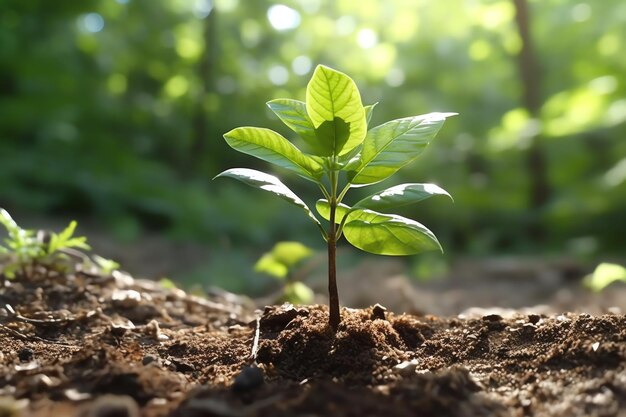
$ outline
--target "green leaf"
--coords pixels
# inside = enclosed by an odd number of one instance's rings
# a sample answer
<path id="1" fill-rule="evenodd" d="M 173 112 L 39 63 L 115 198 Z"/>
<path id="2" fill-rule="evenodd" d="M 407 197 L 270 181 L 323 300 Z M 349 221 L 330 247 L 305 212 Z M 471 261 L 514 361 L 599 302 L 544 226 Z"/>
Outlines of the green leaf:
<path id="1" fill-rule="evenodd" d="M 300 242 L 290 241 L 284 241 L 276 244 L 270 252 L 275 259 L 290 268 L 305 259 L 311 256 L 313 252 L 310 248 Z"/>
<path id="2" fill-rule="evenodd" d="M 369 125 L 370 122 L 372 117 L 374 108 L 378 105 L 378 102 L 375 103 L 371 105 L 364 106 L 366 121 L 367 124 Z"/>
<path id="3" fill-rule="evenodd" d="M 213 178 L 226 177 L 234 178 L 251 186 L 271 193 L 304 210 L 309 218 L 310 218 L 321 228 L 321 224 L 313 214 L 307 205 L 292 191 L 276 177 L 260 171 L 244 168 L 235 168 L 224 171 Z"/>
<path id="4" fill-rule="evenodd" d="M 596 268 L 593 273 L 584 277 L 583 282 L 585 286 L 586 286 L 595 292 L 599 292 L 614 282 L 619 281 L 626 282 L 626 268 L 618 264 L 606 263 L 600 263 Z"/>
<path id="5" fill-rule="evenodd" d="M 53 254 L 60 250 L 68 248 L 78 248 L 86 250 L 90 250 L 90 246 L 86 242 L 86 237 L 72 237 L 77 225 L 77 221 L 71 221 L 69 225 L 60 233 L 52 233 L 48 246 L 47 251 L 48 254 Z"/>
<path id="6" fill-rule="evenodd" d="M 304 154 L 296 147 L 281 135 L 269 129 L 253 127 L 240 127 L 232 130 L 224 135 L 226 142 L 234 149 L 253 156 L 294 172 L 301 176 L 314 182 L 318 182 L 322 175 L 323 167 L 312 158 Z"/>
<path id="7" fill-rule="evenodd" d="M 383 255 L 409 255 L 431 250 L 442 250 L 441 246 L 433 233 L 423 225 L 410 219 L 395 215 L 382 214 L 369 210 L 354 210 L 350 215 L 343 229 L 343 233 L 348 241 L 354 246 L 367 252 Z"/>
<path id="8" fill-rule="evenodd" d="M 0 223 L 6 228 L 8 233 L 10 234 L 14 234 L 20 229 L 19 227 L 10 215 L 5 209 L 0 209 Z"/>
<path id="9" fill-rule="evenodd" d="M 330 205 L 326 199 L 321 199 L 316 202 L 316 210 L 325 220 L 330 221 Z M 340 203 L 336 209 L 335 221 L 338 225 L 341 221 L 352 209 L 350 206 Z"/>
<path id="10" fill-rule="evenodd" d="M 286 278 L 291 268 L 303 260 L 311 256 L 313 252 L 310 248 L 298 242 L 285 241 L 277 243 L 270 252 L 265 253 L 257 262 L 254 267 L 255 271 L 265 273 L 280 279 Z"/>
<path id="11" fill-rule="evenodd" d="M 309 117 L 312 122 L 317 134 L 317 139 L 320 144 L 320 156 L 333 156 L 342 155 L 350 151 L 362 143 L 367 131 L 367 122 L 359 91 L 355 83 L 349 76 L 320 64 L 316 69 L 307 87 L 306 96 L 306 109 Z"/>
<path id="12" fill-rule="evenodd" d="M 287 301 L 293 304 L 311 304 L 314 300 L 315 295 L 312 289 L 302 282 L 296 281 L 297 282 L 286 283 L 284 290 L 284 296 Z"/>
<path id="13" fill-rule="evenodd" d="M 276 99 L 268 102 L 268 107 L 278 116 L 281 121 L 296 133 L 313 149 L 317 152 L 319 149 L 319 144 L 317 140 L 315 129 L 307 113 L 306 104 L 301 101 L 289 99 Z"/>
<path id="14" fill-rule="evenodd" d="M 354 208 L 363 208 L 383 212 L 390 209 L 410 204 L 416 203 L 436 195 L 443 195 L 453 198 L 447 192 L 440 187 L 434 184 L 407 183 L 395 186 L 382 191 L 377 192 L 361 200 L 354 205 Z"/>
<path id="15" fill-rule="evenodd" d="M 266 274 L 279 279 L 284 279 L 288 274 L 288 267 L 284 264 L 276 259 L 271 253 L 266 253 L 258 260 L 254 266 L 254 271 Z"/>
<path id="16" fill-rule="evenodd" d="M 364 140 L 358 165 L 350 164 L 352 171 L 349 175 L 349 182 L 355 185 L 367 185 L 379 182 L 391 176 L 401 168 L 414 160 L 425 148 L 435 136 L 442 126 L 446 118 L 454 115 L 457 113 L 430 113 L 425 115 L 393 120 L 370 130 Z"/>

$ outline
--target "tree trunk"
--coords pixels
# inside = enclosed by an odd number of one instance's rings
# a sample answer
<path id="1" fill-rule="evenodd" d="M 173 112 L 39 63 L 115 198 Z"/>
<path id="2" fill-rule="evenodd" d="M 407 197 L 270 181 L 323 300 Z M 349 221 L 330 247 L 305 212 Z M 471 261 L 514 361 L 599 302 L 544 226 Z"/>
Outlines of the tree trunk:
<path id="1" fill-rule="evenodd" d="M 182 167 L 188 169 L 202 169 L 203 159 L 206 154 L 209 139 L 210 118 L 204 107 L 205 100 L 207 93 L 213 90 L 215 73 L 214 66 L 216 54 L 216 11 L 214 7 L 206 18 L 204 18 L 203 32 L 204 48 L 198 67 L 198 76 L 201 82 L 201 86 L 196 103 L 196 109 L 193 118 L 193 127 L 192 140 L 189 157 L 191 163 L 186 167 Z"/>
<path id="2" fill-rule="evenodd" d="M 522 47 L 518 59 L 518 69 L 521 80 L 523 93 L 522 100 L 523 105 L 534 119 L 539 117 L 542 103 L 541 94 L 541 73 L 531 37 L 530 30 L 530 14 L 527 0 L 513 0 L 516 11 L 516 21 L 520 37 L 522 41 Z M 526 158 L 526 165 L 530 181 L 530 189 L 529 202 L 533 215 L 529 228 L 529 237 L 536 242 L 545 239 L 545 231 L 540 218 L 540 212 L 549 200 L 551 192 L 548 177 L 548 164 L 542 146 L 542 135 L 538 134 L 530 139 L 531 143 Z"/>

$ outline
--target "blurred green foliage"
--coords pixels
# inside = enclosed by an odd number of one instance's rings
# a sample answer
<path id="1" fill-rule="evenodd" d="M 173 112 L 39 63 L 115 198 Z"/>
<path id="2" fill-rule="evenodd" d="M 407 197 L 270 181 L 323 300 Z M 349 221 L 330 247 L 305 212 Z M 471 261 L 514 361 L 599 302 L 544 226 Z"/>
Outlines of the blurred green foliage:
<path id="1" fill-rule="evenodd" d="M 586 287 L 596 292 L 600 292 L 610 285 L 615 282 L 626 282 L 626 268 L 618 264 L 606 263 L 601 263 L 596 268 L 593 273 L 586 276 L 583 281 Z"/>
<path id="2" fill-rule="evenodd" d="M 553 0 L 531 1 L 528 25 L 541 76 L 539 113 L 534 114 L 524 104 L 518 56 L 524 43 L 515 20 L 514 0 L 453 0 L 444 2 L 393 0 L 286 0 L 282 2 L 230 0 L 3 0 L 0 4 L 0 205 L 11 211 L 96 217 L 119 238 L 132 239 L 148 229 L 229 248 L 228 239 L 268 248 L 272 242 L 294 238 L 311 244 L 314 228 L 291 207 L 257 192 L 257 204 L 249 204 L 248 191 L 228 184 L 210 184 L 210 178 L 224 169 L 240 165 L 266 169 L 266 164 L 229 151 L 220 135 L 240 124 L 263 126 L 289 133 L 269 111 L 258 111 L 268 99 L 286 96 L 304 100 L 304 87 L 316 63 L 324 63 L 352 75 L 362 91 L 364 103 L 382 102 L 370 124 L 429 111 L 455 111 L 461 113 L 441 131 L 435 145 L 405 174 L 407 178 L 440 184 L 454 196 L 455 206 L 436 200 L 419 207 L 418 217 L 438 235 L 449 252 L 567 251 L 582 255 L 624 250 L 626 192 L 626 5 L 622 0 L 586 1 Z M 548 197 L 543 205 L 534 204 L 531 197 L 533 169 L 526 155 L 538 136 L 547 165 Z M 544 230 L 539 242 L 527 232 L 534 222 Z"/>
<path id="3" fill-rule="evenodd" d="M 282 292 L 275 302 L 289 302 L 295 304 L 310 304 L 314 298 L 314 292 L 306 284 L 298 280 L 306 277 L 296 277 L 297 267 L 306 259 L 311 257 L 314 253 L 312 249 L 299 242 L 293 241 L 282 241 L 274 245 L 270 251 L 265 253 L 259 258 L 254 266 L 254 271 L 268 275 L 283 283 Z"/>
<path id="4" fill-rule="evenodd" d="M 300 242 L 292 241 L 283 241 L 275 244 L 271 250 L 263 254 L 256 263 L 254 267 L 256 272 L 264 273 L 282 281 L 286 280 L 291 269 L 308 257 L 312 256 L 313 250 Z"/>

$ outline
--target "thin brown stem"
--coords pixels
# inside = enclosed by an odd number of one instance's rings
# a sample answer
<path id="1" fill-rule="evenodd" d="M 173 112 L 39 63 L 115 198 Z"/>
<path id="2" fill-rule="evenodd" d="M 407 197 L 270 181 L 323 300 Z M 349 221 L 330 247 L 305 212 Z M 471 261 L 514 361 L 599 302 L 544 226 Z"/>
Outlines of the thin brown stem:
<path id="1" fill-rule="evenodd" d="M 337 331 L 341 319 L 340 315 L 336 273 L 336 246 L 337 240 L 336 209 L 338 204 L 337 195 L 337 189 L 338 177 L 336 171 L 331 171 L 329 176 L 331 188 L 329 203 L 330 209 L 330 222 L 327 241 L 328 249 L 328 269 L 329 311 L 329 324 L 334 333 Z"/>
<path id="2" fill-rule="evenodd" d="M 331 203 L 330 214 L 330 224 L 328 236 L 328 270 L 329 310 L 329 324 L 333 331 L 336 332 L 338 328 L 341 319 L 340 317 L 339 302 L 336 275 L 336 242 L 337 238 L 336 234 L 335 213 L 335 205 Z"/>

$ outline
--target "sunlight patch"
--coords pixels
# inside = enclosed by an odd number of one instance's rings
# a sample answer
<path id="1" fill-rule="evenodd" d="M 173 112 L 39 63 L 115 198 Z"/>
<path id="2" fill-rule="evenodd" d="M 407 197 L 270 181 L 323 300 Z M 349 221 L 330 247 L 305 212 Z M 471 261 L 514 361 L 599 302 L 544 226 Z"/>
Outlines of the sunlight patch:
<path id="1" fill-rule="evenodd" d="M 300 14 L 296 10 L 281 4 L 277 5 L 273 5 L 268 9 L 267 16 L 270 23 L 274 29 L 281 31 L 293 29 L 299 26 L 301 21 Z"/>

